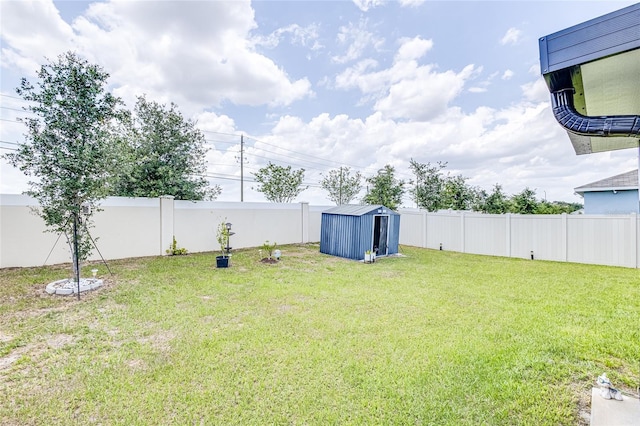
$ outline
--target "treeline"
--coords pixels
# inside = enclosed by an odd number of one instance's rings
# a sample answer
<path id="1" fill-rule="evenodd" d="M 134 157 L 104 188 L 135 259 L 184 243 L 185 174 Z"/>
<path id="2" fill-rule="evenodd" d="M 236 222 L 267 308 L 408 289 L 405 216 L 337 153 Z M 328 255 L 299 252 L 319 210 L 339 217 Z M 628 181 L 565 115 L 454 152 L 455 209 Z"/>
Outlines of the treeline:
<path id="1" fill-rule="evenodd" d="M 551 214 L 572 213 L 582 208 L 582 204 L 557 201 L 537 200 L 535 191 L 527 187 L 520 192 L 510 196 L 506 194 L 500 184 L 495 184 L 490 193 L 479 187 L 469 185 L 466 178 L 460 175 L 453 175 L 444 172 L 447 162 L 428 163 L 419 163 L 411 158 L 410 169 L 414 176 L 413 180 L 403 180 L 395 178 L 395 169 L 390 164 L 380 169 L 376 175 L 364 178 L 366 185 L 366 192 L 361 202 L 367 204 L 381 204 L 396 210 L 402 203 L 403 197 L 408 193 L 417 207 L 429 211 L 447 210 L 474 211 L 497 214 L 511 213 L 526 214 Z M 353 173 L 346 166 L 330 171 L 321 182 L 322 188 L 327 191 L 331 200 L 337 204 L 346 204 L 355 200 L 361 191 L 363 176 L 358 172 Z"/>
<path id="2" fill-rule="evenodd" d="M 408 190 L 418 207 L 431 211 L 436 211 L 446 209 L 476 211 L 495 214 L 513 213 L 524 214 L 552 214 L 571 213 L 581 209 L 582 204 L 557 201 L 537 200 L 535 190 L 525 187 L 522 191 L 510 196 L 503 191 L 502 185 L 496 183 L 490 192 L 476 186 L 469 185 L 466 178 L 460 175 L 452 175 L 442 173 L 448 164 L 444 162 L 430 163 L 419 163 L 412 159 L 410 163 L 410 168 L 416 180 L 408 183 L 413 186 Z"/>

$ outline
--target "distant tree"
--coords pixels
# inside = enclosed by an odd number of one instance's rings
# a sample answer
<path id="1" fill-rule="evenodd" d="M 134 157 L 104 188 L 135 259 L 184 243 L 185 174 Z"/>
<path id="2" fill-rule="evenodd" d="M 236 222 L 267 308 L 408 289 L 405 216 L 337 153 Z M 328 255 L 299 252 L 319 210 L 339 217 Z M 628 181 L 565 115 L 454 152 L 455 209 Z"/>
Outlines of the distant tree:
<path id="1" fill-rule="evenodd" d="M 414 186 L 409 190 L 418 207 L 430 211 L 436 211 L 443 208 L 442 201 L 442 193 L 446 179 L 441 175 L 441 171 L 446 167 L 447 163 L 439 162 L 435 165 L 419 163 L 412 159 L 410 161 L 410 168 L 415 176 Z"/>
<path id="2" fill-rule="evenodd" d="M 192 120 L 185 120 L 175 104 L 167 106 L 148 100 L 142 95 L 137 101 L 133 116 L 129 118 L 130 124 L 124 138 L 124 144 L 121 149 L 121 168 L 112 190 L 112 195 L 138 197 L 157 197 L 168 194 L 179 200 L 204 200 L 215 199 L 221 191 L 219 186 L 210 186 L 204 176 L 206 172 L 206 156 L 205 137 Z"/>
<path id="3" fill-rule="evenodd" d="M 466 178 L 460 175 L 455 175 L 445 179 L 441 197 L 441 202 L 442 208 L 457 210 L 471 210 L 477 197 L 475 189 L 466 184 Z"/>
<path id="4" fill-rule="evenodd" d="M 404 192 L 404 185 L 406 184 L 404 180 L 399 180 L 394 177 L 395 169 L 390 165 L 386 165 L 383 169 L 379 170 L 377 175 L 366 179 L 371 186 L 368 191 L 363 200 L 367 204 L 378 204 L 383 205 L 395 211 L 400 206 Z"/>
<path id="5" fill-rule="evenodd" d="M 291 166 L 283 167 L 269 162 L 267 166 L 260 169 L 254 174 L 255 178 L 259 185 L 255 189 L 264 194 L 266 199 L 271 202 L 284 203 L 290 202 L 309 186 L 302 186 L 304 175 L 304 169 L 292 170 Z"/>
<path id="6" fill-rule="evenodd" d="M 543 199 L 537 206 L 536 210 L 536 214 L 560 214 L 565 213 L 569 214 L 581 209 L 583 206 L 578 203 L 572 203 L 557 201 L 549 202 Z"/>
<path id="7" fill-rule="evenodd" d="M 473 211 L 484 211 L 485 206 L 488 195 L 486 191 L 479 187 L 469 187 L 473 195 L 471 200 L 470 209 Z"/>
<path id="8" fill-rule="evenodd" d="M 358 195 L 362 188 L 362 176 L 360 172 L 356 172 L 353 176 L 349 167 L 341 167 L 338 169 L 330 170 L 327 176 L 323 177 L 320 183 L 323 189 L 329 193 L 329 199 L 337 205 L 348 204 Z"/>
<path id="9" fill-rule="evenodd" d="M 493 188 L 492 192 L 487 196 L 481 210 L 486 213 L 495 214 L 503 214 L 509 212 L 509 200 L 506 194 L 502 191 L 502 186 L 496 183 Z"/>
<path id="10" fill-rule="evenodd" d="M 535 191 L 530 189 L 527 186 L 522 192 L 512 195 L 510 202 L 510 210 L 512 213 L 525 214 L 535 214 L 538 204 L 538 203 L 535 197 L 536 194 Z"/>
<path id="11" fill-rule="evenodd" d="M 11 164 L 36 179 L 30 182 L 27 194 L 37 199 L 40 205 L 38 213 L 52 232 L 63 233 L 67 236 L 73 257 L 75 279 L 79 273 L 79 263 L 87 258 L 91 251 L 91 236 L 86 231 L 91 224 L 90 220 L 95 204 L 108 195 L 108 183 L 116 162 L 109 144 L 112 123 L 120 114 L 118 107 L 122 101 L 105 91 L 106 83 L 109 74 L 72 52 L 67 52 L 37 70 L 38 81 L 36 87 L 24 77 L 15 92 L 32 104 L 24 109 L 36 116 L 21 119 L 27 125 L 26 143 L 20 146 L 16 152 L 5 156 Z M 72 237 L 75 229 L 77 238 Z M 78 227 L 80 221 L 84 225 Z"/>

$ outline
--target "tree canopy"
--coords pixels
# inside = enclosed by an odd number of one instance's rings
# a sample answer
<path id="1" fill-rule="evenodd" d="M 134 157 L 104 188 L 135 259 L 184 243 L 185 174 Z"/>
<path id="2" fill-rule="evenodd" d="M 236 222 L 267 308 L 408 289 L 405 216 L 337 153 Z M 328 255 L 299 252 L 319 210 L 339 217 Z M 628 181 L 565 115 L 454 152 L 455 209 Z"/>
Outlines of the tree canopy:
<path id="1" fill-rule="evenodd" d="M 393 166 L 389 165 L 385 165 L 384 169 L 380 169 L 376 175 L 365 179 L 370 186 L 363 200 L 367 204 L 378 204 L 383 205 L 395 211 L 401 204 L 404 191 L 405 180 L 400 180 L 395 178 L 395 170 Z"/>
<path id="2" fill-rule="evenodd" d="M 434 166 L 429 163 L 423 164 L 411 159 L 410 162 L 410 168 L 415 176 L 414 186 L 409 190 L 417 206 L 428 211 L 436 211 L 444 207 L 442 197 L 445 184 L 445 179 L 440 172 L 446 167 L 447 162 L 437 162 Z"/>
<path id="3" fill-rule="evenodd" d="M 193 121 L 184 118 L 174 103 L 167 106 L 147 99 L 142 96 L 137 99 L 133 116 L 129 117 L 120 146 L 121 165 L 112 190 L 112 195 L 139 197 L 154 197 L 170 195 L 179 200 L 204 200 L 215 199 L 220 192 L 219 186 L 210 186 L 204 176 L 206 172 L 206 156 L 205 137 Z"/>
<path id="4" fill-rule="evenodd" d="M 27 126 L 26 142 L 15 153 L 5 154 L 10 163 L 34 179 L 29 181 L 27 194 L 37 199 L 40 205 L 39 214 L 52 232 L 65 233 L 70 241 L 74 223 L 81 219 L 88 227 L 93 209 L 89 208 L 108 195 L 108 183 L 116 164 L 110 144 L 114 121 L 122 115 L 118 107 L 122 101 L 105 90 L 108 76 L 101 67 L 89 63 L 72 52 L 68 52 L 40 67 L 35 85 L 23 78 L 16 92 L 32 105 L 24 108 L 35 116 L 21 119 Z M 88 232 L 81 232 L 78 237 L 77 249 L 71 244 L 74 259 L 85 260 L 91 251 L 91 244 Z"/>
<path id="5" fill-rule="evenodd" d="M 360 172 L 355 172 L 352 176 L 350 167 L 341 167 L 338 169 L 330 170 L 327 176 L 324 176 L 320 183 L 321 183 L 321 187 L 329 193 L 329 199 L 337 205 L 348 204 L 358 195 L 362 188 L 362 176 Z"/>
<path id="6" fill-rule="evenodd" d="M 254 173 L 255 179 L 258 184 L 256 190 L 263 193 L 266 199 L 271 202 L 286 203 L 293 201 L 301 192 L 308 188 L 308 186 L 303 186 L 304 169 L 292 170 L 292 166 L 282 167 L 269 162 L 267 166 L 261 168 L 258 172 Z"/>

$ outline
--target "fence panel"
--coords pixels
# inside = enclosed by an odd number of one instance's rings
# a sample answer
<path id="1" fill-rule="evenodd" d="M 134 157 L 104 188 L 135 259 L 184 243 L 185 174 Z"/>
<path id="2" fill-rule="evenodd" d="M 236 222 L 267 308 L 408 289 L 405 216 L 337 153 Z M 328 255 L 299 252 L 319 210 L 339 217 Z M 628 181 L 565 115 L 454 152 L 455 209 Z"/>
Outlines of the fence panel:
<path id="1" fill-rule="evenodd" d="M 443 250 L 464 252 L 463 247 L 463 240 L 461 214 L 449 213 L 440 213 L 436 214 L 427 214 L 427 248 L 438 249 L 442 243 Z"/>
<path id="2" fill-rule="evenodd" d="M 637 234 L 636 215 L 626 216 L 607 216 L 586 215 L 571 217 L 568 223 L 568 251 L 567 260 L 571 262 L 617 266 L 636 267 L 637 257 L 637 242 L 633 237 Z"/>
<path id="3" fill-rule="evenodd" d="M 470 253 L 497 256 L 509 256 L 507 244 L 507 236 L 506 215 L 474 215 L 466 214 L 464 217 L 465 222 L 464 226 L 465 234 L 464 248 L 466 253 Z"/>
<path id="4" fill-rule="evenodd" d="M 567 237 L 563 232 L 563 219 L 561 215 L 511 215 L 511 256 L 521 258 L 530 258 L 532 251 L 535 259 L 546 260 L 561 261 L 565 261 L 565 254 L 563 248 L 567 245 L 562 241 Z"/>
<path id="5" fill-rule="evenodd" d="M 401 244 L 419 247 L 426 247 L 426 231 L 425 226 L 426 213 L 420 211 L 402 210 L 398 212 L 401 214 L 399 238 Z"/>
<path id="6" fill-rule="evenodd" d="M 106 259 L 115 259 L 158 255 L 161 249 L 159 199 L 143 198 L 109 197 L 100 203 L 102 211 L 96 212 L 93 217 L 95 226 L 89 231 L 95 240 L 99 253 L 94 249 L 90 260 L 100 260 L 99 252 Z M 69 252 L 63 262 L 71 261 Z"/>
<path id="7" fill-rule="evenodd" d="M 38 203 L 30 197 L 21 195 L 0 195 L 0 267 L 39 266 L 43 265 L 48 258 L 47 264 L 52 264 L 68 262 L 70 258 L 70 251 L 65 237 L 49 232 L 45 232 L 45 225 L 43 220 L 32 211 L 38 207 Z"/>
<path id="8" fill-rule="evenodd" d="M 215 251 L 220 249 L 217 240 L 217 225 L 223 221 L 232 223 L 232 230 L 235 234 L 231 238 L 231 247 L 240 248 L 261 246 L 266 240 L 280 244 L 301 243 L 302 222 L 301 205 L 290 203 L 252 203 L 175 201 L 175 223 L 174 228 L 176 237 L 180 245 L 194 252 Z"/>

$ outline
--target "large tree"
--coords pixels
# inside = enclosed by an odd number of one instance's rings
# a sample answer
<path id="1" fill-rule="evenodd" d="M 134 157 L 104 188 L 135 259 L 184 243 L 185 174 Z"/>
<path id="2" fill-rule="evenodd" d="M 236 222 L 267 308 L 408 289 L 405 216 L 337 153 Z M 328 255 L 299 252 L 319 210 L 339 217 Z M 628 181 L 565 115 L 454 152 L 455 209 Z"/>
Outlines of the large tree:
<path id="1" fill-rule="evenodd" d="M 442 193 L 442 207 L 446 209 L 459 210 L 471 210 L 477 205 L 476 200 L 479 196 L 479 191 L 467 184 L 466 179 L 461 175 L 449 176 L 445 181 Z"/>
<path id="2" fill-rule="evenodd" d="M 378 204 L 383 205 L 395 211 L 402 202 L 402 197 L 404 193 L 405 180 L 400 180 L 395 178 L 395 170 L 393 166 L 389 165 L 385 165 L 384 169 L 380 169 L 376 175 L 366 179 L 370 187 L 363 200 L 367 204 Z"/>
<path id="3" fill-rule="evenodd" d="M 508 198 L 502 189 L 502 186 L 498 184 L 495 184 L 492 191 L 486 198 L 481 210 L 486 213 L 495 214 L 503 214 L 508 212 L 510 207 Z"/>
<path id="4" fill-rule="evenodd" d="M 511 206 L 510 210 L 512 213 L 525 214 L 532 214 L 536 213 L 538 203 L 535 197 L 536 194 L 535 191 L 531 189 L 527 187 L 519 193 L 515 194 L 511 198 Z"/>
<path id="5" fill-rule="evenodd" d="M 443 208 L 442 194 L 446 179 L 441 173 L 448 163 L 444 162 L 437 162 L 434 166 L 429 163 L 419 163 L 411 158 L 410 163 L 410 168 L 415 176 L 414 186 L 410 190 L 414 200 L 419 208 L 425 209 L 429 211 L 436 211 Z"/>
<path id="6" fill-rule="evenodd" d="M 327 176 L 323 177 L 320 183 L 323 189 L 329 193 L 329 199 L 337 205 L 348 204 L 358 195 L 362 188 L 362 176 L 360 172 L 356 172 L 352 175 L 349 167 L 341 167 L 338 169 L 330 170 Z"/>
<path id="7" fill-rule="evenodd" d="M 34 116 L 21 119 L 27 126 L 26 142 L 18 148 L 17 152 L 5 155 L 10 163 L 35 179 L 29 181 L 29 189 L 25 193 L 37 199 L 40 205 L 38 213 L 51 231 L 65 234 L 70 244 L 74 262 L 74 275 L 78 278 L 80 261 L 85 260 L 91 252 L 92 245 L 88 229 L 93 206 L 108 194 L 108 183 L 115 164 L 112 150 L 109 144 L 112 125 L 120 114 L 118 107 L 120 100 L 105 90 L 108 74 L 100 67 L 89 63 L 72 52 L 67 52 L 37 70 L 38 82 L 34 85 L 24 77 L 16 92 L 31 105 L 25 108 Z"/>
<path id="8" fill-rule="evenodd" d="M 169 106 L 150 101 L 141 95 L 138 100 L 123 139 L 124 144 L 120 146 L 121 166 L 111 195 L 139 197 L 154 197 L 170 195 L 179 200 L 196 200 L 215 199 L 220 192 L 219 186 L 210 186 L 204 176 L 206 172 L 206 150 L 204 134 L 197 128 L 195 122 L 184 118 L 174 103 Z"/>
<path id="9" fill-rule="evenodd" d="M 258 184 L 256 190 L 263 193 L 266 199 L 271 202 L 285 203 L 290 202 L 309 186 L 303 186 L 304 169 L 292 170 L 291 166 L 283 167 L 269 162 L 267 166 L 261 168 L 258 172 L 254 173 L 255 179 Z"/>

